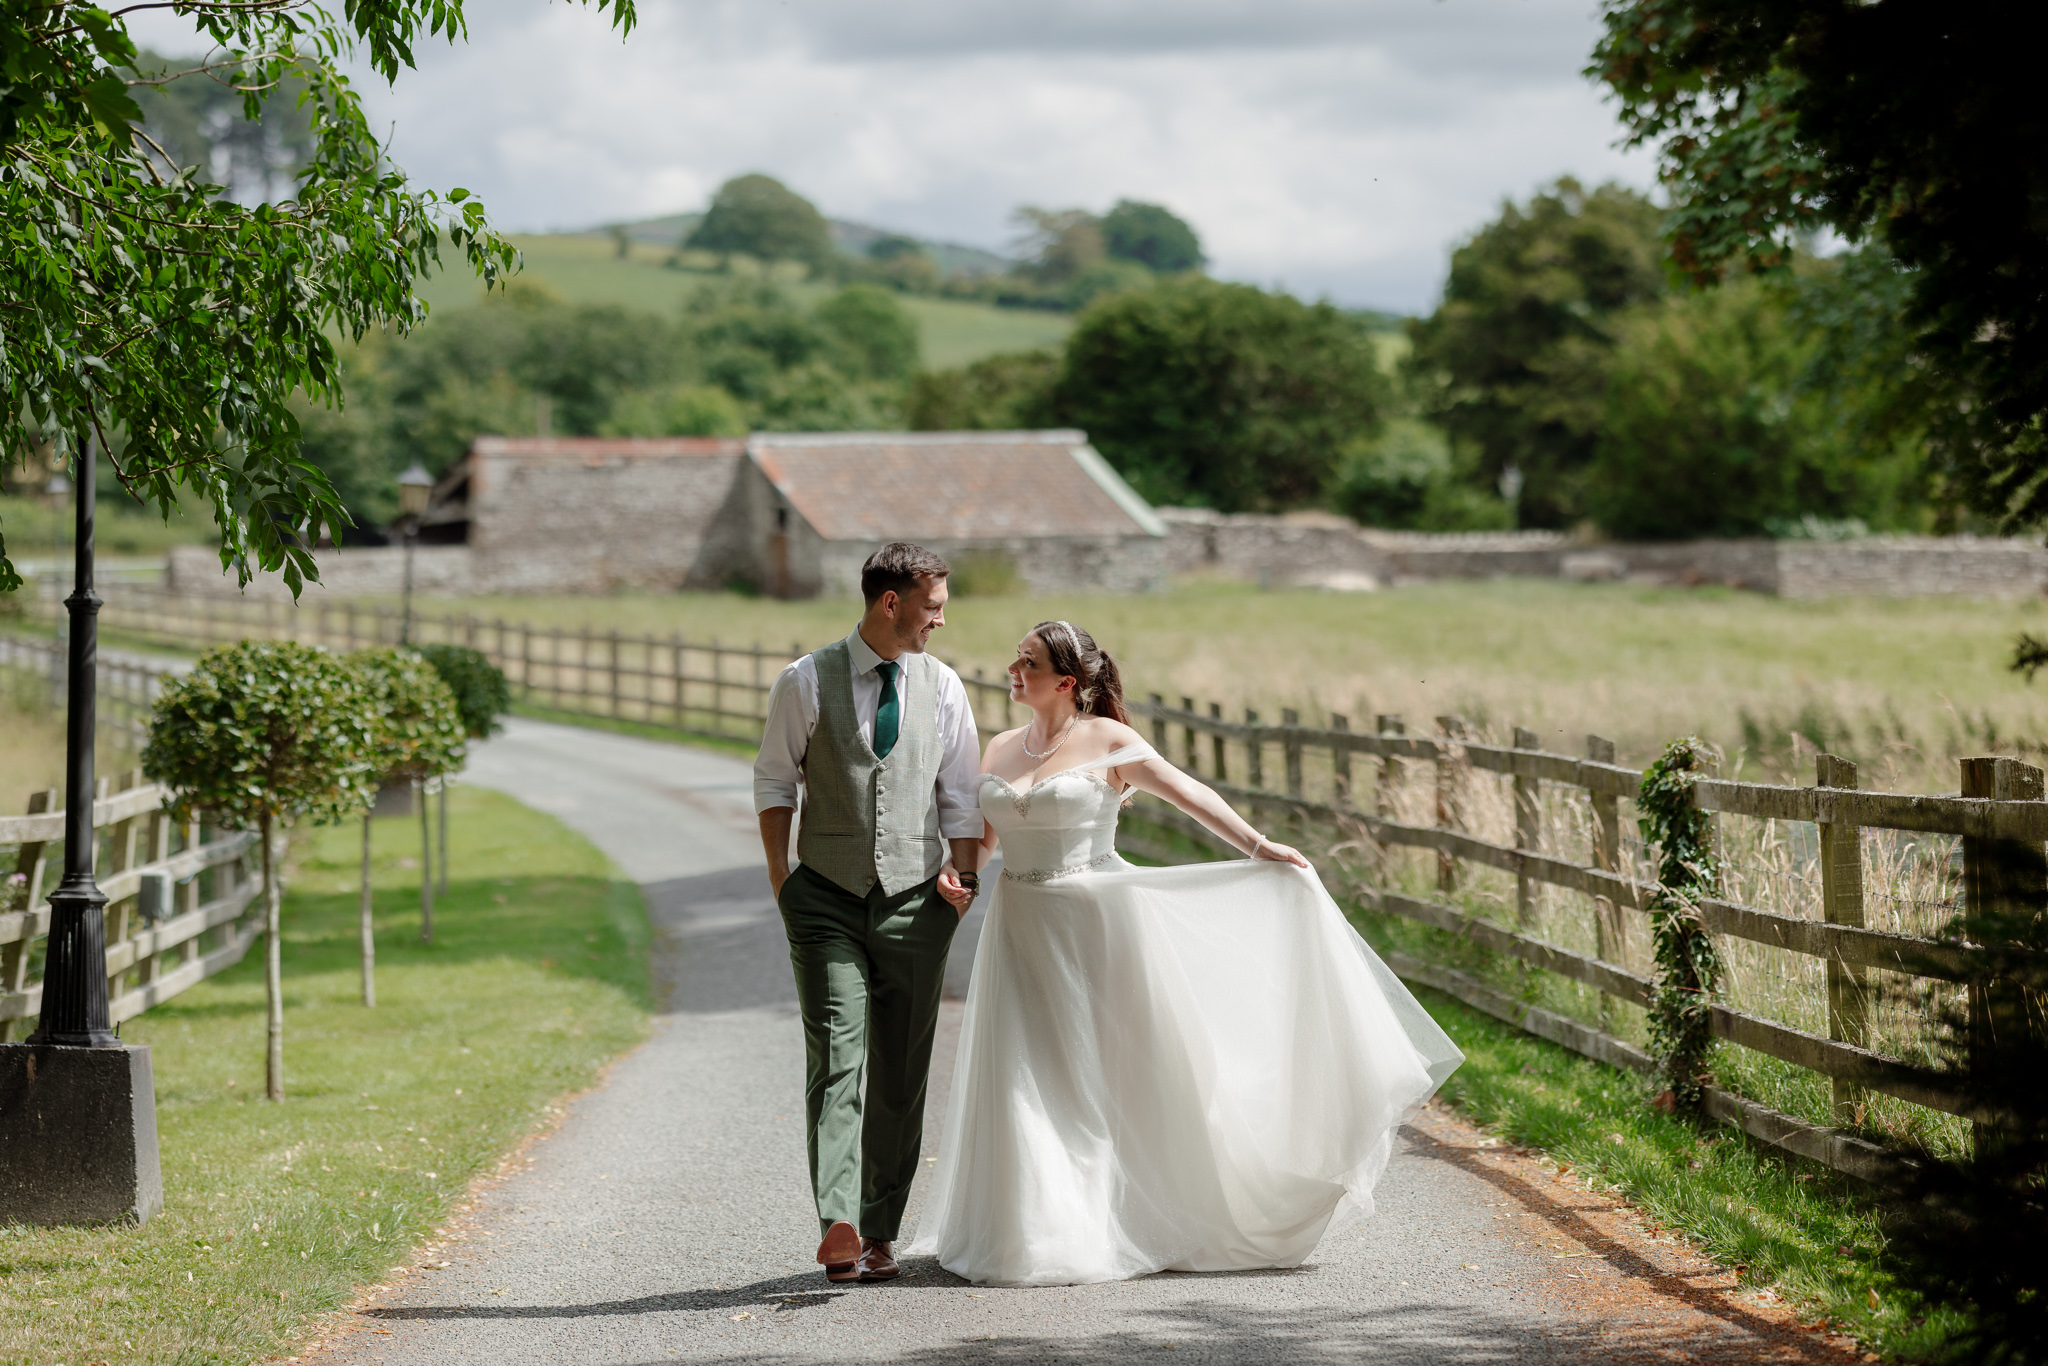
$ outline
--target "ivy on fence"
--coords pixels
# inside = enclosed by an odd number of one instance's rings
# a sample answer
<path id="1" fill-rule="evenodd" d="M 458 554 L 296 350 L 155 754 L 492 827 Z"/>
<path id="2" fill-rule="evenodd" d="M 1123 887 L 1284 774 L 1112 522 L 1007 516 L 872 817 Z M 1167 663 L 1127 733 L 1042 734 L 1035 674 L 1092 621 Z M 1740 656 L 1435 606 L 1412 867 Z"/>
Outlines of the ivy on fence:
<path id="1" fill-rule="evenodd" d="M 1719 764 L 1721 755 L 1715 747 L 1694 737 L 1673 741 L 1644 774 L 1637 799 L 1642 837 L 1659 850 L 1658 887 L 1649 900 L 1656 978 L 1648 1019 L 1651 1043 L 1677 1107 L 1697 1113 L 1703 1102 L 1704 1087 L 1711 1081 L 1707 1059 L 1713 1042 L 1711 1004 L 1719 985 L 1723 965 L 1712 935 L 1700 924 L 1699 900 L 1713 895 L 1718 883 L 1718 858 L 1711 844 L 1711 816 L 1694 804 L 1694 779 Z"/>

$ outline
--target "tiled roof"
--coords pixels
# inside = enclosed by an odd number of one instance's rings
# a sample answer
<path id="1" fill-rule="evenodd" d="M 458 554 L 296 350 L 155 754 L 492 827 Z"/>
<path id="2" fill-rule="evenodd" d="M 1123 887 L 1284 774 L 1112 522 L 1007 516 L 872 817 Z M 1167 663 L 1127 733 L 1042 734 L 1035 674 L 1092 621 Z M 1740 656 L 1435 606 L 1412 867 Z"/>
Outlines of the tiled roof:
<path id="1" fill-rule="evenodd" d="M 1017 432 L 758 434 L 748 441 L 748 452 L 796 511 L 826 540 L 858 541 L 991 539 L 1040 536 L 1165 535 L 1165 526 L 1075 430 Z"/>
<path id="2" fill-rule="evenodd" d="M 599 462 L 629 457 L 731 456 L 744 452 L 744 439 L 691 437 L 649 438 L 562 437 L 558 438 L 519 438 L 481 435 L 474 440 L 471 448 L 474 455 L 539 460 Z"/>

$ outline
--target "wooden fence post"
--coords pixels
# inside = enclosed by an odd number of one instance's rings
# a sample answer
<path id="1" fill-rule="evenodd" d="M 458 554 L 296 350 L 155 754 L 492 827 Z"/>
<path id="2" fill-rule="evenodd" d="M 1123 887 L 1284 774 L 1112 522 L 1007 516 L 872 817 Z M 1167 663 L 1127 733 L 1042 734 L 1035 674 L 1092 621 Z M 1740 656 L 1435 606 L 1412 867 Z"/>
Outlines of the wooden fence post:
<path id="1" fill-rule="evenodd" d="M 1621 853 L 1618 799 L 1613 793 L 1590 791 L 1589 798 L 1593 816 L 1592 847 L 1593 865 L 1600 870 L 1619 874 Z M 1614 899 L 1597 896 L 1594 900 L 1596 955 L 1602 962 L 1628 967 L 1624 924 Z M 1593 762 L 1611 764 L 1616 763 L 1616 747 L 1614 741 L 1589 733 L 1585 738 L 1586 757 Z M 1603 1022 L 1611 1017 L 1611 999 L 1603 996 Z"/>
<path id="2" fill-rule="evenodd" d="M 560 710 L 564 707 L 563 675 L 564 639 L 562 626 L 556 625 L 552 630 L 550 661 L 550 678 L 553 695 L 553 703 L 556 710 Z"/>
<path id="3" fill-rule="evenodd" d="M 1213 779 L 1219 783 L 1227 782 L 1226 741 L 1222 733 L 1212 734 Z M 1209 706 L 1209 714 L 1212 719 L 1220 721 L 1223 715 L 1220 703 L 1211 702 Z"/>
<path id="4" fill-rule="evenodd" d="M 1333 795 L 1333 805 L 1349 809 L 1352 804 L 1351 750 L 1333 744 L 1331 751 Z M 1349 732 L 1348 717 L 1342 714 L 1332 713 L 1330 717 L 1330 729 L 1339 732 Z"/>
<path id="5" fill-rule="evenodd" d="M 1244 713 L 1244 723 L 1249 732 L 1245 741 L 1247 756 L 1247 784 L 1254 789 L 1263 788 L 1263 747 L 1257 735 L 1259 717 L 1257 711 L 1247 708 Z"/>
<path id="6" fill-rule="evenodd" d="M 1540 780 L 1517 772 L 1512 781 L 1516 828 L 1515 839 L 1518 850 L 1541 852 L 1540 797 Z M 1537 917 L 1539 890 L 1536 880 L 1524 873 L 1517 873 L 1517 921 L 1524 929 L 1533 926 Z M 1541 745 L 1540 737 L 1532 730 L 1518 726 L 1513 728 L 1513 748 L 1536 751 Z"/>
<path id="7" fill-rule="evenodd" d="M 1861 830 L 1857 825 L 1824 821 L 1818 825 L 1823 918 L 1826 923 L 1862 928 L 1865 924 Z M 1867 1048 L 1867 970 L 1830 958 L 1826 962 L 1829 1038 Z M 1846 1126 L 1860 1124 L 1865 1090 L 1858 1084 L 1837 1077 L 1832 1079 L 1832 1105 L 1835 1124 Z M 1816 756 L 1816 787 L 1855 790 L 1858 786 L 1858 770 L 1854 762 L 1823 752 Z"/>
<path id="8" fill-rule="evenodd" d="M 42 889 L 48 866 L 47 841 L 22 843 L 18 848 L 15 871 L 26 879 L 23 911 L 33 912 L 42 901 Z M 25 934 L 21 938 L 0 947 L 0 995 L 18 994 L 26 989 L 33 937 Z M 26 814 L 35 815 L 60 809 L 60 790 L 52 788 L 29 795 Z M 0 1021 L 0 1042 L 10 1041 L 16 1032 L 26 1033 L 34 1027 L 27 1021 Z"/>
<path id="9" fill-rule="evenodd" d="M 1435 775 L 1435 824 L 1438 829 L 1457 829 L 1455 790 L 1458 762 L 1449 755 L 1449 746 L 1442 746 L 1434 763 Z M 1440 891 L 1449 893 L 1456 891 L 1458 880 L 1458 863 L 1454 855 L 1440 849 L 1437 854 L 1438 871 L 1437 884 Z M 1462 740 L 1468 733 L 1467 723 L 1460 717 L 1448 715 L 1435 717 L 1440 736 L 1449 741 Z"/>
<path id="10" fill-rule="evenodd" d="M 1290 734 L 1283 738 L 1283 761 L 1287 795 L 1299 799 L 1303 796 L 1302 743 L 1298 734 Z M 1299 728 L 1299 714 L 1294 708 L 1283 709 L 1282 717 L 1283 725 L 1293 731 Z"/>
<path id="11" fill-rule="evenodd" d="M 1199 758 L 1198 733 L 1190 723 L 1183 726 L 1184 754 L 1185 766 L 1190 773 L 1199 773 Z M 1195 703 L 1191 697 L 1183 696 L 1181 700 L 1181 711 L 1191 715 L 1195 712 Z"/>
<path id="12" fill-rule="evenodd" d="M 621 661 L 620 657 L 621 635 L 617 628 L 610 631 L 608 660 L 609 666 L 609 681 L 610 715 L 614 718 L 621 717 Z"/>
<path id="13" fill-rule="evenodd" d="M 1168 726 L 1165 718 L 1155 712 L 1151 724 L 1152 742 L 1155 749 L 1165 758 L 1168 750 Z M 1155 709 L 1163 710 L 1165 705 L 1163 695 L 1156 692 L 1149 694 L 1149 699 Z"/>
<path id="14" fill-rule="evenodd" d="M 724 653 L 719 641 L 714 638 L 711 643 L 710 653 L 713 691 L 713 729 L 717 730 L 722 729 L 722 722 L 725 716 L 724 699 L 723 661 Z"/>
<path id="15" fill-rule="evenodd" d="M 2048 853 L 2041 844 L 2021 841 L 1963 837 L 1963 877 L 1966 915 L 1973 924 L 1997 933 L 1999 920 L 2018 918 L 2039 909 L 2048 899 Z M 2029 1028 L 2028 1004 L 2024 991 L 2010 982 L 1980 979 L 1970 983 L 1968 1009 L 1972 1052 L 1989 1049 L 1997 1041 Z M 2044 797 L 2043 770 L 2010 758 L 1978 757 L 1961 759 L 1961 795 L 1966 798 L 2039 801 Z M 1972 1125 L 1977 1145 L 1995 1140 L 1996 1132 L 1980 1120 Z"/>
<path id="16" fill-rule="evenodd" d="M 1375 813 L 1382 820 L 1399 820 L 1397 793 L 1405 771 L 1400 759 L 1390 754 L 1383 754 L 1378 761 L 1375 784 Z M 1376 714 L 1374 731 L 1381 736 L 1400 736 L 1405 734 L 1405 723 L 1398 714 Z M 1380 877 L 1385 880 L 1391 845 L 1377 844 L 1377 864 Z"/>

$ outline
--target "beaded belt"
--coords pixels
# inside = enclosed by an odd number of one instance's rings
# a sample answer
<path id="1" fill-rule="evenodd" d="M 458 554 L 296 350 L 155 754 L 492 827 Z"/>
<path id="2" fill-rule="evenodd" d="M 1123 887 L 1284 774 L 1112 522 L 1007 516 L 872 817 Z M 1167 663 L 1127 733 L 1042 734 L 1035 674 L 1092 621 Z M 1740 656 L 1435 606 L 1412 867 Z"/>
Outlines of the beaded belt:
<path id="1" fill-rule="evenodd" d="M 1006 867 L 1003 872 L 1003 878 L 1034 883 L 1042 883 L 1096 868 L 1118 858 L 1117 852 L 1112 849 L 1091 860 L 1079 864 L 1053 869 L 1022 871 L 1014 871 Z"/>

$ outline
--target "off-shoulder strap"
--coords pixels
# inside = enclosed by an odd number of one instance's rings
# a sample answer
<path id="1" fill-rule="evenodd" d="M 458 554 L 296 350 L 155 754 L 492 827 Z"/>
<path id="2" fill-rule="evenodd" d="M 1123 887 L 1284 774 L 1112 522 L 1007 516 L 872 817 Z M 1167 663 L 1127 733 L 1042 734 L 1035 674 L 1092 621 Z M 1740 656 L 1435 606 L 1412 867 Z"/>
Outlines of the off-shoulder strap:
<path id="1" fill-rule="evenodd" d="M 1141 742 L 1119 748 L 1095 760 L 1075 766 L 1076 771 L 1085 771 L 1090 769 L 1113 767 L 1160 757 L 1157 751 L 1150 743 Z"/>

